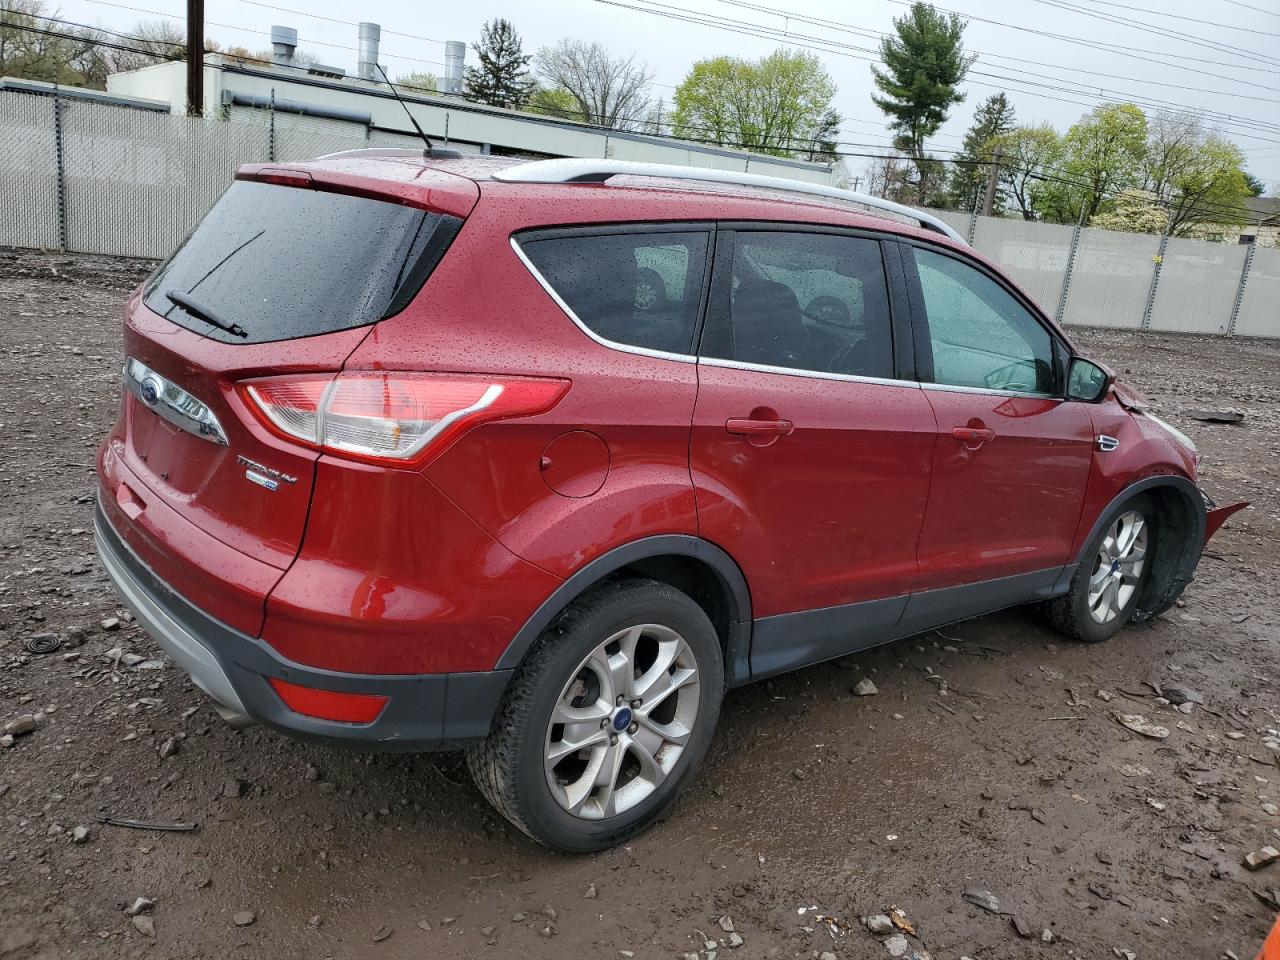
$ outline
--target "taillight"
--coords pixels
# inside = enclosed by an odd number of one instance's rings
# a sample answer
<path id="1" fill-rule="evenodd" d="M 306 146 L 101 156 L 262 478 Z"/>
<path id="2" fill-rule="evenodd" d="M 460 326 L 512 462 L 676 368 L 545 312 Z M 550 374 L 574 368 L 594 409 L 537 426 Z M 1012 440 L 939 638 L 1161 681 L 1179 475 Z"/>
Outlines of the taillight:
<path id="1" fill-rule="evenodd" d="M 267 426 L 283 436 L 332 453 L 364 461 L 401 464 L 422 462 L 429 454 L 441 451 L 463 432 L 480 423 L 542 413 L 554 406 L 570 386 L 566 380 L 381 372 L 353 372 L 336 375 L 305 375 L 270 378 L 240 384 L 239 390 Z"/>

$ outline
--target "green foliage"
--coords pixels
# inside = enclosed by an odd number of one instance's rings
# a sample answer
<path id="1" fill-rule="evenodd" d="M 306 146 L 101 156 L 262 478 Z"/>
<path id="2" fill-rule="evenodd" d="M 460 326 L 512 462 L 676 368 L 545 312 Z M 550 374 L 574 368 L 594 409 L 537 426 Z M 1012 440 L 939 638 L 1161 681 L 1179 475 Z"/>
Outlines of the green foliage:
<path id="1" fill-rule="evenodd" d="M 1259 197 L 1265 194 L 1266 190 L 1266 186 L 1265 182 L 1249 173 L 1244 174 L 1249 196 L 1255 197 Z"/>
<path id="2" fill-rule="evenodd" d="M 1053 172 L 1058 179 L 1045 184 L 1043 190 L 1037 191 L 1037 203 L 1046 218 L 1063 223 L 1090 222 L 1094 216 L 1111 208 L 1114 194 L 1139 181 L 1146 149 L 1147 121 L 1142 110 L 1133 104 L 1110 104 L 1097 107 L 1071 127 L 1063 139 Z"/>
<path id="3" fill-rule="evenodd" d="M 673 119 L 675 135 L 686 139 L 748 149 L 783 156 L 833 155 L 841 119 L 830 106 L 837 88 L 816 54 L 780 49 L 756 62 L 725 56 L 697 61 L 675 92 Z"/>
<path id="4" fill-rule="evenodd" d="M 1193 114 L 1166 114 L 1157 115 L 1149 124 L 1143 164 L 1143 187 L 1168 209 L 1169 231 L 1174 236 L 1185 235 L 1200 223 L 1243 224 L 1247 215 L 1242 201 L 1252 194 L 1241 151 L 1235 144 L 1205 129 L 1199 117 Z"/>
<path id="5" fill-rule="evenodd" d="M 1003 91 L 989 96 L 977 109 L 973 123 L 965 135 L 961 151 L 956 155 L 949 186 L 950 200 L 953 205 L 965 210 L 972 210 L 984 195 L 990 175 L 990 162 L 1001 137 L 1013 129 L 1014 110 Z M 996 214 L 1003 214 L 1004 196 L 998 190 L 993 208 Z"/>
<path id="6" fill-rule="evenodd" d="M 1061 151 L 1061 139 L 1054 129 L 1046 123 L 1017 127 L 995 139 L 991 147 L 999 146 L 1002 151 L 1001 168 L 1003 189 L 1014 202 L 1025 220 L 1037 220 L 1043 215 L 1038 206 L 1041 190 L 1041 178 L 1055 163 Z"/>
<path id="7" fill-rule="evenodd" d="M 575 120 L 581 119 L 576 100 L 570 92 L 564 88 L 546 87 L 538 84 L 524 107 L 530 112 L 564 119 Z"/>
<path id="8" fill-rule="evenodd" d="M 1161 205 L 1157 196 L 1149 191 L 1130 188 L 1122 192 L 1114 201 L 1110 210 L 1099 214 L 1090 221 L 1090 226 L 1117 231 L 1154 234 L 1160 234 L 1169 229 L 1170 219 L 1166 209 Z"/>
<path id="9" fill-rule="evenodd" d="M 933 191 L 933 170 L 925 161 L 924 140 L 937 132 L 948 117 L 949 109 L 965 98 L 958 88 L 976 58 L 965 53 L 962 40 L 966 22 L 955 13 L 942 14 L 929 3 L 915 2 L 904 16 L 894 19 L 894 34 L 881 40 L 880 53 L 884 68 L 872 66 L 873 80 L 880 94 L 873 94 L 872 100 L 890 119 L 889 127 L 896 133 L 895 143 L 915 160 L 920 179 L 917 188 L 921 199 L 927 199 Z"/>
<path id="10" fill-rule="evenodd" d="M 397 75 L 394 83 L 398 89 L 420 94 L 428 94 L 441 92 L 439 79 L 435 74 L 428 71 L 414 71 Z"/>
<path id="11" fill-rule="evenodd" d="M 524 54 L 521 39 L 511 23 L 503 17 L 484 23 L 480 44 L 472 44 L 479 60 L 479 67 L 468 67 L 465 72 L 465 94 L 468 99 L 498 107 L 521 108 L 537 86 L 527 70 L 531 57 Z"/>

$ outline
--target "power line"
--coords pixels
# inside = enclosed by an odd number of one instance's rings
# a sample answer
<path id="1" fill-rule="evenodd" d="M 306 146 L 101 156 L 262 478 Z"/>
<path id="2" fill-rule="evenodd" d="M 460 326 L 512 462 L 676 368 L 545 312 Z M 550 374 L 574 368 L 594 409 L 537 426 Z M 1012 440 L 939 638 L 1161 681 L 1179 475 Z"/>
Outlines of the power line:
<path id="1" fill-rule="evenodd" d="M 1140 31 L 1228 54 L 1240 58 L 1280 67 L 1280 59 L 1255 51 L 1238 48 L 1222 43 L 1152 24 L 1081 7 L 1061 0 L 1031 0 L 1033 2 L 1082 15 L 1087 17 L 1130 27 Z"/>
<path id="2" fill-rule="evenodd" d="M 758 24 L 709 15 L 648 0 L 639 0 L 650 6 L 639 6 L 619 0 L 595 0 L 600 3 L 668 19 L 692 23 L 770 40 L 787 42 L 792 45 L 850 58 L 873 62 L 879 60 L 866 55 L 867 49 L 825 38 L 797 34 Z M 986 77 L 1001 81 L 995 84 L 974 80 L 968 81 L 977 85 L 1013 90 L 1045 99 L 1074 104 L 1088 108 L 1102 103 L 1115 102 L 1115 98 L 1092 94 L 1092 88 L 1081 89 L 1050 84 L 978 70 L 970 70 L 970 76 Z M 1176 102 L 1135 96 L 1124 91 L 1108 90 L 1123 100 L 1157 110 L 1166 110 L 1171 107 L 1196 113 L 1219 124 L 1249 131 L 1280 134 L 1280 126 L 1245 117 L 1240 117 Z M 1090 98 L 1090 102 L 1068 99 L 1039 91 L 1044 89 Z M 1250 139 L 1280 143 L 1263 137 L 1251 136 Z"/>
<path id="3" fill-rule="evenodd" d="M 237 0 L 241 3 L 319 20 L 351 26 L 359 26 L 356 22 L 309 12 L 279 6 L 257 0 Z M 446 41 L 414 34 L 406 33 L 383 28 L 381 32 L 385 34 L 399 36 L 427 42 L 442 43 Z"/>
<path id="4" fill-rule="evenodd" d="M 1113 74 L 1034 59 L 1024 58 L 974 49 L 975 53 L 981 58 L 1032 64 L 1053 69 L 1142 83 L 1236 98 L 1241 97 L 1237 91 L 1220 91 L 1134 77 Z M 776 8 L 739 0 L 719 0 L 721 3 L 783 18 L 789 21 L 794 20 L 837 31 L 879 39 L 891 36 L 886 32 L 857 27 L 844 22 L 795 14 Z M 1239 83 L 1237 78 L 1186 67 L 1191 72 Z M 1280 93 L 1280 87 L 1272 87 L 1252 82 L 1253 87 Z"/>
<path id="5" fill-rule="evenodd" d="M 88 2 L 104 6 L 113 7 L 180 22 L 186 22 L 184 17 L 158 11 L 126 5 L 108 0 L 85 0 Z M 243 26 L 206 20 L 208 25 L 230 30 L 250 33 L 271 37 L 271 32 Z M 446 66 L 443 62 L 430 60 L 406 55 L 401 55 L 383 51 L 379 55 L 391 59 L 396 59 L 438 66 Z M 318 40 L 309 40 L 308 44 L 329 47 L 359 53 L 359 47 Z"/>
<path id="6" fill-rule="evenodd" d="M 130 47 L 91 37 L 48 30 L 33 26 L 11 23 L 11 28 L 144 55 L 171 62 L 182 61 L 183 57 Z M 779 149 L 779 145 L 712 140 L 658 133 L 652 133 L 647 136 L 679 142 L 710 143 L 724 147 L 750 150 Z M 910 156 L 837 150 L 828 150 L 823 147 L 822 152 L 845 158 L 861 158 L 910 163 L 917 162 Z M 1083 189 L 1097 189 L 1092 183 L 1052 175 L 1053 168 L 1045 168 L 1031 176 L 1035 179 L 1046 182 L 1055 182 Z M 1221 204 L 1199 201 L 1199 208 L 1209 213 L 1217 212 L 1237 219 L 1242 211 Z M 929 162 L 962 166 L 987 166 L 991 161 L 930 157 Z M 1132 188 L 1127 187 L 1096 191 L 1103 196 L 1118 196 Z M 433 89 L 404 85 L 405 89 L 439 93 Z M 1176 202 L 1156 198 L 1154 202 L 1171 208 Z M 1262 222 L 1250 220 L 1246 211 L 1245 222 Z M 804 152 L 803 146 L 791 152 Z M 259 58 L 243 58 L 264 62 Z M 847 145 L 846 141 L 834 146 Z M 809 141 L 812 148 L 816 143 Z"/>
<path id="7" fill-rule="evenodd" d="M 1227 29 L 1265 36 L 1280 37 L 1280 33 L 1259 30 L 1253 27 L 1229 24 L 1171 13 L 1167 10 L 1158 10 L 1121 3 L 1110 0 L 1083 0 L 1085 2 L 1137 12 L 1152 14 L 1168 19 L 1178 20 L 1216 27 L 1220 29 Z"/>
<path id="8" fill-rule="evenodd" d="M 1224 1 L 1238 7 L 1256 12 L 1262 13 L 1273 16 L 1280 17 L 1280 13 L 1257 7 L 1250 4 L 1244 3 L 1239 0 L 1226 0 Z"/>

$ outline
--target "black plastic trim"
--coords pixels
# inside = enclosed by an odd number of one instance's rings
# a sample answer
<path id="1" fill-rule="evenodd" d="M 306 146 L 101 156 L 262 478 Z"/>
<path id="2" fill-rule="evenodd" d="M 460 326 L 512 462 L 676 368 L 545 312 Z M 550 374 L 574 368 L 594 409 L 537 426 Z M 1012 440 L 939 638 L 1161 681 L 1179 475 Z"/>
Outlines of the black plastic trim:
<path id="1" fill-rule="evenodd" d="M 726 552 L 709 541 L 694 536 L 673 534 L 650 537 L 621 546 L 592 561 L 574 573 L 549 597 L 544 601 L 519 631 L 499 659 L 496 670 L 512 670 L 517 667 L 541 634 L 560 613 L 589 588 L 620 569 L 639 561 L 672 555 L 691 558 L 702 562 L 717 575 L 729 605 L 730 634 L 726 645 L 724 670 L 727 685 L 732 686 L 750 681 L 749 652 L 751 637 L 751 601 L 746 579 L 737 565 Z"/>
<path id="2" fill-rule="evenodd" d="M 1070 575 L 1065 571 L 1057 586 L 1060 592 L 1066 592 L 1076 566 L 1087 561 L 1086 552 L 1115 508 L 1136 495 L 1158 488 L 1171 488 L 1181 493 L 1187 507 L 1191 526 L 1184 538 L 1174 568 L 1164 570 L 1165 575 L 1160 581 L 1150 577 L 1134 611 L 1133 620 L 1140 621 L 1156 616 L 1172 605 L 1185 587 L 1194 580 L 1194 573 L 1205 544 L 1206 522 L 1205 494 L 1197 485 L 1185 477 L 1174 474 L 1162 474 L 1146 477 L 1123 488 L 1097 516 L 1088 534 L 1083 540 L 1076 564 L 1070 568 Z M 1156 560 L 1167 559 L 1163 554 Z"/>
<path id="3" fill-rule="evenodd" d="M 342 673 L 300 665 L 279 655 L 266 644 L 215 619 L 173 590 L 124 543 L 99 508 L 96 521 L 103 548 L 126 573 L 133 589 L 140 590 L 217 659 L 250 717 L 299 739 L 368 749 L 417 751 L 452 748 L 484 738 L 512 671 L 415 675 Z M 330 722 L 292 713 L 269 686 L 269 676 L 317 689 L 388 696 L 388 703 L 374 723 L 364 725 Z"/>
<path id="4" fill-rule="evenodd" d="M 755 680 L 840 657 L 949 624 L 1024 603 L 1047 599 L 1065 591 L 1058 586 L 1063 568 L 1057 567 L 991 580 L 899 596 L 763 618 L 754 623 L 751 656 L 752 676 Z M 1065 569 L 1074 573 L 1074 564 Z"/>

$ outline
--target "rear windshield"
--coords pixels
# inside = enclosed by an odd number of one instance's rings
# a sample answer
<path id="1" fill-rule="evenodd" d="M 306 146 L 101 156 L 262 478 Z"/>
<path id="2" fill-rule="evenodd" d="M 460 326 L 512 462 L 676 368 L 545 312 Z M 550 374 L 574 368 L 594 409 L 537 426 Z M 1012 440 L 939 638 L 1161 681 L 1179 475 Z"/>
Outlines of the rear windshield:
<path id="1" fill-rule="evenodd" d="M 228 343 L 258 343 L 306 337 L 370 324 L 403 308 L 412 299 L 462 222 L 455 218 L 393 203 L 297 187 L 236 181 L 181 246 L 148 280 L 143 299 L 149 308 L 180 325 Z"/>

